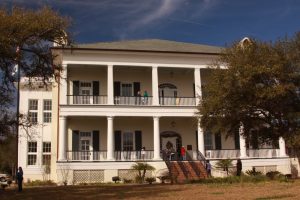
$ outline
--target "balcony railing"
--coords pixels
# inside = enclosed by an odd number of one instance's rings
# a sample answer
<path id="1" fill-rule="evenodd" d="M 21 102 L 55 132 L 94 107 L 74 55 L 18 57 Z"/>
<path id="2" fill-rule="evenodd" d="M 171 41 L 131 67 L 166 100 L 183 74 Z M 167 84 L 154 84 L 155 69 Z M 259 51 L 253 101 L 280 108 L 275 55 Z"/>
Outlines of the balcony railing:
<path id="1" fill-rule="evenodd" d="M 266 158 L 279 157 L 280 153 L 279 155 L 279 149 L 249 149 L 247 150 L 247 154 L 249 157 L 262 158 Z"/>
<path id="2" fill-rule="evenodd" d="M 217 159 L 225 159 L 229 158 L 232 159 L 239 158 L 240 156 L 240 150 L 226 149 L 228 150 L 223 149 L 221 150 L 206 150 L 206 158 Z M 247 156 L 250 158 L 270 158 L 279 157 L 279 149 L 247 149 Z"/>
<path id="3" fill-rule="evenodd" d="M 67 151 L 67 160 L 70 161 L 106 161 L 107 159 L 107 152 L 106 150 L 104 151 Z M 153 159 L 153 150 L 148 150 L 146 151 L 115 151 L 114 156 L 116 161 L 132 161 L 145 160 L 149 160 Z"/>
<path id="4" fill-rule="evenodd" d="M 69 105 L 92 105 L 90 104 L 99 105 L 106 105 L 107 103 L 107 96 L 105 95 L 96 96 L 90 95 L 67 95 L 67 101 Z M 117 105 L 125 105 L 144 106 L 151 106 L 153 97 L 151 96 L 146 97 L 128 96 L 115 96 L 114 99 L 114 104 Z M 196 102 L 196 98 L 192 97 L 159 97 L 159 101 L 161 106 L 195 106 Z"/>
<path id="5" fill-rule="evenodd" d="M 106 160 L 107 156 L 107 151 L 67 151 L 67 160 L 74 161 L 101 161 Z"/>
<path id="6" fill-rule="evenodd" d="M 196 104 L 196 98 L 194 97 L 159 97 L 159 99 L 160 105 L 165 106 L 195 106 Z"/>
<path id="7" fill-rule="evenodd" d="M 211 159 L 218 158 L 226 159 L 229 158 L 239 158 L 240 156 L 240 150 L 230 149 L 226 149 L 228 150 L 206 150 L 206 158 L 213 158 Z"/>
<path id="8" fill-rule="evenodd" d="M 149 160 L 153 159 L 153 155 L 154 151 L 152 150 L 146 150 L 144 151 L 115 151 L 115 159 L 119 161 L 130 161 L 145 160 Z"/>
<path id="9" fill-rule="evenodd" d="M 68 99 L 68 104 L 77 104 L 81 105 L 86 104 L 101 104 L 99 105 L 107 104 L 107 96 L 103 95 L 98 96 L 88 95 L 67 95 Z"/>
<path id="10" fill-rule="evenodd" d="M 116 96 L 115 95 L 114 100 L 115 105 L 127 105 L 144 106 L 148 106 L 152 105 L 152 96 L 145 97 L 129 96 Z"/>

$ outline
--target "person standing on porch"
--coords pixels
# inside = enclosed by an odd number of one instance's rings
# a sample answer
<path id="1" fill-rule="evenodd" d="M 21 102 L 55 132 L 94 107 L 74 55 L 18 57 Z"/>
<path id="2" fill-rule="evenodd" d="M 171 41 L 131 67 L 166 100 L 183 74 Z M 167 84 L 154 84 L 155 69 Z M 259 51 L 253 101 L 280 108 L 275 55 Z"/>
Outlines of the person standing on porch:
<path id="1" fill-rule="evenodd" d="M 23 175 L 23 172 L 22 167 L 19 167 L 17 173 L 16 172 L 16 177 L 18 185 L 18 191 L 21 192 L 22 190 Z"/>
<path id="2" fill-rule="evenodd" d="M 238 159 L 237 162 L 236 166 L 237 170 L 237 176 L 241 176 L 242 167 L 242 163 L 240 159 Z"/>
<path id="3" fill-rule="evenodd" d="M 144 104 L 146 104 L 147 106 L 148 100 L 148 94 L 147 90 L 145 90 L 143 96 L 144 100 Z"/>
<path id="4" fill-rule="evenodd" d="M 146 147 L 142 147 L 141 152 L 141 156 L 143 161 L 145 158 L 145 153 L 146 155 L 145 148 Z"/>
<path id="5" fill-rule="evenodd" d="M 180 151 L 181 157 L 183 161 L 186 160 L 186 151 L 184 146 L 182 146 Z"/>

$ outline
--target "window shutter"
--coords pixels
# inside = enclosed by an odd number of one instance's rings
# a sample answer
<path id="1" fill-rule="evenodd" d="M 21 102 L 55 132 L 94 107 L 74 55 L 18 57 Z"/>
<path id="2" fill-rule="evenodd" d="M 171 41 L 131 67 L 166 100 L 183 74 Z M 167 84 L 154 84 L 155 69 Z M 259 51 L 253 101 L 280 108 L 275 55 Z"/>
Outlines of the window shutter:
<path id="1" fill-rule="evenodd" d="M 198 131 L 196 129 L 196 150 L 199 151 L 198 144 Z M 202 151 L 201 153 L 203 153 Z"/>
<path id="2" fill-rule="evenodd" d="M 216 133 L 215 136 L 215 146 L 216 150 L 221 150 L 222 148 L 221 138 L 221 134 L 220 133 Z"/>
<path id="3" fill-rule="evenodd" d="M 98 130 L 94 130 L 93 133 L 93 151 L 99 151 L 100 150 L 99 145 L 99 131 Z"/>
<path id="4" fill-rule="evenodd" d="M 137 96 L 138 91 L 140 91 L 140 82 L 136 82 L 132 83 L 134 84 L 134 95 L 132 96 Z"/>
<path id="5" fill-rule="evenodd" d="M 115 131 L 115 136 L 114 134 L 115 138 L 114 137 L 115 140 L 115 151 L 121 151 L 121 131 Z"/>
<path id="6" fill-rule="evenodd" d="M 79 81 L 73 81 L 73 94 L 74 96 L 78 96 L 79 94 Z"/>
<path id="7" fill-rule="evenodd" d="M 121 83 L 117 81 L 115 81 L 114 84 L 114 96 L 120 96 L 120 87 Z"/>
<path id="8" fill-rule="evenodd" d="M 236 131 L 235 129 L 234 137 L 235 149 L 240 149 L 239 133 L 239 129 L 237 129 Z"/>
<path id="9" fill-rule="evenodd" d="M 135 149 L 136 151 L 140 151 L 142 148 L 142 131 L 135 131 Z"/>
<path id="10" fill-rule="evenodd" d="M 73 130 L 72 133 L 72 151 L 79 151 L 79 131 L 77 130 Z"/>
<path id="11" fill-rule="evenodd" d="M 93 81 L 93 96 L 99 96 L 99 81 Z"/>
<path id="12" fill-rule="evenodd" d="M 195 87 L 195 83 L 193 83 L 193 97 L 196 97 L 195 90 L 196 92 Z"/>

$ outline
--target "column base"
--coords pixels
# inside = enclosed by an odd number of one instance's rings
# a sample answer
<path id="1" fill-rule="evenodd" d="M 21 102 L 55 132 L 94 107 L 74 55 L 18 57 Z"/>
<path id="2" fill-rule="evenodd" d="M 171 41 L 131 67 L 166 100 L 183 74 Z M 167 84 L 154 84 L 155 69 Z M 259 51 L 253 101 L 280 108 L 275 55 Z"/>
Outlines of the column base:
<path id="1" fill-rule="evenodd" d="M 162 161 L 164 160 L 160 157 L 158 158 L 154 158 L 151 160 L 156 161 Z"/>

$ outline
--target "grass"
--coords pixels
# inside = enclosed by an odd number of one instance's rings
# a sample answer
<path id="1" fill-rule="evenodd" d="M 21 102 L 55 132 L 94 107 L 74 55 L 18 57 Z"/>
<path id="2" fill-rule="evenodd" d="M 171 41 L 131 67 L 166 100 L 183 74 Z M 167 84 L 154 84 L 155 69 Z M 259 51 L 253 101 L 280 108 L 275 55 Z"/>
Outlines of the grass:
<path id="1" fill-rule="evenodd" d="M 24 200 L 37 199 L 53 200 L 60 199 L 66 200 L 81 199 L 103 199 L 107 200 L 118 199 L 130 199 L 128 200 L 145 199 L 153 200 L 160 199 L 183 199 L 181 200 L 190 199 L 228 199 L 232 200 L 237 199 L 261 200 L 282 199 L 300 199 L 300 180 L 296 180 L 293 182 L 267 181 L 255 183 L 249 183 L 215 184 L 183 184 L 179 185 L 159 184 L 155 184 L 151 185 L 147 184 L 140 185 L 118 184 L 105 184 L 82 186 L 84 185 L 72 186 L 57 186 L 31 187 L 25 186 L 23 192 L 18 193 L 15 188 L 11 187 L 4 190 L 0 190 L 0 200 L 20 199 Z"/>

